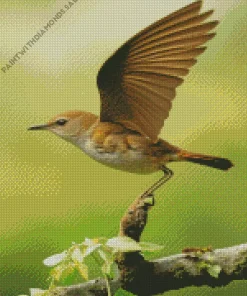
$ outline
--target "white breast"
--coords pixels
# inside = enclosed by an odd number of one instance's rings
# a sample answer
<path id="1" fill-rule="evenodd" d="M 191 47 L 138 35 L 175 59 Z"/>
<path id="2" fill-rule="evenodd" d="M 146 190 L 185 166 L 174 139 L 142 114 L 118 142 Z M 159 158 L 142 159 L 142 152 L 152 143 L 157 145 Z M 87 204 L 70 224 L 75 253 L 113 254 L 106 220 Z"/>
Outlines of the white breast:
<path id="1" fill-rule="evenodd" d="M 140 151 L 134 150 L 128 150 L 125 152 L 107 152 L 102 148 L 96 147 L 94 143 L 88 138 L 75 144 L 88 155 L 92 158 L 103 164 L 116 169 L 132 172 L 132 173 L 145 174 L 151 173 L 158 170 L 157 169 L 144 154 Z"/>

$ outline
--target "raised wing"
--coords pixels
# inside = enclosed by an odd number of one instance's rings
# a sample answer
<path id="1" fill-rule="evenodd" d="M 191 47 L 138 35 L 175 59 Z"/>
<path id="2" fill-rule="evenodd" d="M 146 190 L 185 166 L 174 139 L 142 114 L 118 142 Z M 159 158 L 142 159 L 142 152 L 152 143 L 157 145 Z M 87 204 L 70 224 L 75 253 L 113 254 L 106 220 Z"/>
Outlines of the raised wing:
<path id="1" fill-rule="evenodd" d="M 175 90 L 183 81 L 182 77 L 188 74 L 189 68 L 196 63 L 196 58 L 199 54 L 203 53 L 206 47 L 201 47 L 204 43 L 214 37 L 216 33 L 208 33 L 218 25 L 217 21 L 203 23 L 214 11 L 210 11 L 200 14 L 200 10 L 202 5 L 202 1 L 197 1 L 161 19 L 140 32 L 128 41 L 115 52 L 104 64 L 98 73 L 97 82 L 101 99 L 101 108 L 100 121 L 105 121 L 118 122 L 131 129 L 137 131 L 150 138 L 155 143 L 166 118 L 168 117 L 175 94 Z"/>

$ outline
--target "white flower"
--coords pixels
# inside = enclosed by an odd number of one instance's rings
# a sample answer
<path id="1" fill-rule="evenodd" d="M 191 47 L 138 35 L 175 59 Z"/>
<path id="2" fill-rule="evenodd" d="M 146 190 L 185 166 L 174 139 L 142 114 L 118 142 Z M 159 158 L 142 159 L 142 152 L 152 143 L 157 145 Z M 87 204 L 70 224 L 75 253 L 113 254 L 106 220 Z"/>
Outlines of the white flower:
<path id="1" fill-rule="evenodd" d="M 67 253 L 65 252 L 59 254 L 55 254 L 47 258 L 43 261 L 43 264 L 49 267 L 52 267 L 58 264 L 66 257 Z"/>
<path id="2" fill-rule="evenodd" d="M 30 291 L 30 295 L 33 296 L 41 296 L 47 291 L 36 288 L 31 288 Z"/>
<path id="3" fill-rule="evenodd" d="M 140 246 L 137 242 L 132 239 L 128 237 L 122 236 L 118 236 L 120 237 L 115 237 L 107 241 L 106 246 L 107 246 L 113 249 L 114 252 L 128 252 L 141 251 L 141 247 Z"/>
<path id="4" fill-rule="evenodd" d="M 78 247 L 76 248 L 75 248 L 71 256 L 72 260 L 77 262 L 82 263 L 83 261 L 84 256 L 83 256 L 81 251 Z"/>
<path id="5" fill-rule="evenodd" d="M 85 257 L 89 255 L 95 251 L 97 249 L 101 247 L 101 244 L 98 243 L 98 240 L 92 239 L 90 239 L 86 238 L 84 242 L 82 244 L 87 247 L 84 254 L 83 253 L 83 257 Z"/>

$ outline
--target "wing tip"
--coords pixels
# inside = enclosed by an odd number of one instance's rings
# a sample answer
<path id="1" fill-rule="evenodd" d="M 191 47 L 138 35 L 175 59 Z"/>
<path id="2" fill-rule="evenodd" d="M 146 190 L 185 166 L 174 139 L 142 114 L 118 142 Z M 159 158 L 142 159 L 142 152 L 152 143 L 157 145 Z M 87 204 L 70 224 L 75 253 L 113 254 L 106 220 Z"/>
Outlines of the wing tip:
<path id="1" fill-rule="evenodd" d="M 188 5 L 187 8 L 196 9 L 201 9 L 202 7 L 203 1 L 202 0 L 198 0 L 196 1 L 195 1 Z"/>
<path id="2" fill-rule="evenodd" d="M 216 35 L 216 32 L 211 33 L 207 34 L 208 40 L 209 40 L 213 39 Z"/>
<path id="3" fill-rule="evenodd" d="M 209 17 L 214 13 L 214 9 L 210 9 L 212 10 L 207 11 L 201 14 L 204 16 L 208 18 Z"/>

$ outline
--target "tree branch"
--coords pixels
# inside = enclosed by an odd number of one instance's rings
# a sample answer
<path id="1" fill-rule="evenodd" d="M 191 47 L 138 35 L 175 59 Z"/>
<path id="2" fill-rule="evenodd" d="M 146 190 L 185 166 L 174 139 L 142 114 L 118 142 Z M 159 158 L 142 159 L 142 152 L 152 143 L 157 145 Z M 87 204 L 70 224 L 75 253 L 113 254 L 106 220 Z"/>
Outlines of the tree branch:
<path id="1" fill-rule="evenodd" d="M 144 259 L 140 252 L 122 253 L 118 255 L 116 259 L 120 272 L 120 278 L 109 283 L 113 294 L 121 287 L 140 296 L 148 296 L 162 293 L 166 291 L 179 289 L 184 287 L 209 285 L 211 287 L 224 286 L 234 280 L 240 280 L 247 279 L 247 243 L 233 247 L 215 250 L 207 249 L 206 250 L 193 248 L 184 250 L 184 253 L 164 258 L 149 262 Z M 140 240 L 141 234 L 147 222 L 148 211 L 154 204 L 154 199 L 152 195 L 144 194 L 136 199 L 129 208 L 121 220 L 119 236 L 128 236 L 137 241 Z M 66 287 L 57 288 L 51 292 L 51 296 L 80 296 L 85 295 L 94 296 L 98 295 L 102 296 L 107 295 L 105 281 L 101 279 L 97 279 L 83 284 Z"/>
<path id="2" fill-rule="evenodd" d="M 193 253 L 189 254 L 180 254 L 163 258 L 150 262 L 153 266 L 153 269 L 149 279 L 143 279 L 141 283 L 147 290 L 142 292 L 142 294 L 137 291 L 134 291 L 140 295 L 153 295 L 171 290 L 176 290 L 184 287 L 195 286 L 200 286 L 207 285 L 211 287 L 225 286 L 234 280 L 247 280 L 247 244 L 243 244 L 234 247 L 219 249 L 199 255 Z M 101 279 L 96 279 L 83 284 L 58 288 L 51 293 L 51 295 L 62 296 L 80 296 L 89 295 L 87 296 L 107 295 L 105 281 Z M 212 277 L 204 267 L 200 263 L 205 263 L 210 262 L 211 265 L 219 265 L 221 270 L 218 278 Z M 112 281 L 110 284 L 113 295 L 122 284 L 120 279 Z M 145 290 L 137 286 L 135 290 Z"/>

